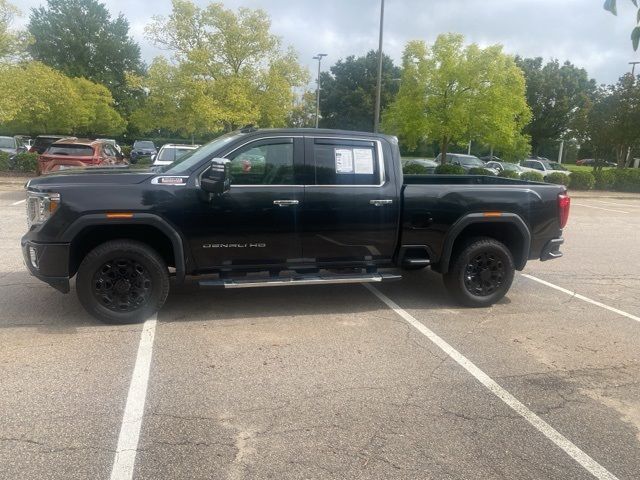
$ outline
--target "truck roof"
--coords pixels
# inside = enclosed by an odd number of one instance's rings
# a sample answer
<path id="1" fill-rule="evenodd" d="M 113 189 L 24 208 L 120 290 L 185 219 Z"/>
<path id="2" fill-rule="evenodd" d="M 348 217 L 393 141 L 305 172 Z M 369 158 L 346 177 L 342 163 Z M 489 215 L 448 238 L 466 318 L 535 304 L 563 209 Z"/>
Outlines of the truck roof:
<path id="1" fill-rule="evenodd" d="M 380 133 L 379 133 L 345 130 L 313 128 L 266 128 L 262 129 L 252 129 L 254 130 L 244 129 L 238 130 L 238 133 L 249 134 L 262 134 L 267 133 L 289 135 L 325 135 L 332 136 L 369 137 L 382 138 L 392 142 L 397 142 L 397 137 Z"/>

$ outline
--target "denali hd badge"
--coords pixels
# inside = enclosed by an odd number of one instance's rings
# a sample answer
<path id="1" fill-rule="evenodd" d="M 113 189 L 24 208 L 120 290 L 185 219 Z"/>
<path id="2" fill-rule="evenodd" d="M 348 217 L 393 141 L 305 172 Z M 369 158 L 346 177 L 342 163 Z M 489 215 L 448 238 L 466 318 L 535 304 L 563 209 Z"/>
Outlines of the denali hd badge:
<path id="1" fill-rule="evenodd" d="M 211 248 L 265 248 L 267 244 L 263 243 L 224 243 L 226 244 L 218 243 L 213 244 L 205 244 L 201 247 L 206 249 Z"/>
<path id="2" fill-rule="evenodd" d="M 186 185 L 188 178 L 187 176 L 161 176 L 153 179 L 151 184 L 167 185 L 182 186 Z"/>

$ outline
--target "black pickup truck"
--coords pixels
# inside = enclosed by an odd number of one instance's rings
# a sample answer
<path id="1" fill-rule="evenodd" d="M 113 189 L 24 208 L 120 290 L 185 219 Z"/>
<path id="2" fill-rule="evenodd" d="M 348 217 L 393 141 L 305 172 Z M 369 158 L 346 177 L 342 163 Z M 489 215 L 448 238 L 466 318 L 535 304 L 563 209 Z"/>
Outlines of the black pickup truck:
<path id="1" fill-rule="evenodd" d="M 32 274 L 64 293 L 70 291 L 70 280 L 75 274 L 77 295 L 87 311 L 103 321 L 120 323 L 141 321 L 160 309 L 168 294 L 171 278 L 182 283 L 186 276 L 198 276 L 200 286 L 231 288 L 335 283 L 378 282 L 400 278 L 401 269 L 416 269 L 428 266 L 443 275 L 446 286 L 456 300 L 467 306 L 486 307 L 501 299 L 511 286 L 515 270 L 522 270 L 529 259 L 547 260 L 561 257 L 562 231 L 568 216 L 570 200 L 562 186 L 491 177 L 427 175 L 403 177 L 397 140 L 393 137 L 368 133 L 311 129 L 256 130 L 249 128 L 224 135 L 159 171 L 143 171 L 97 168 L 64 172 L 31 180 L 27 185 L 28 231 L 21 241 L 26 265 Z"/>

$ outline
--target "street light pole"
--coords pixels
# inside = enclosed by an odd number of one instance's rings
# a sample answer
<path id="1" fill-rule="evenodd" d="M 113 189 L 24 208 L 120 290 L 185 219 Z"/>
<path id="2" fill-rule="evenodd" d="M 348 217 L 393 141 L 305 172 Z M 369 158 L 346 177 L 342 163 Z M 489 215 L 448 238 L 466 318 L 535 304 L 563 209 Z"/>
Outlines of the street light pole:
<path id="1" fill-rule="evenodd" d="M 315 128 L 319 128 L 319 118 L 320 96 L 320 84 L 321 62 L 323 57 L 327 56 L 328 54 L 320 53 L 313 57 L 313 59 L 318 61 L 317 85 L 316 98 L 316 105 L 315 124 Z"/>
<path id="2" fill-rule="evenodd" d="M 377 133 L 379 128 L 381 101 L 381 88 L 383 56 L 383 50 L 382 52 L 383 42 L 384 9 L 384 0 L 381 0 L 380 22 L 379 33 L 378 65 L 376 92 L 376 97 L 374 117 L 374 132 Z"/>
<path id="3" fill-rule="evenodd" d="M 634 62 L 629 62 L 630 65 L 632 65 L 632 70 L 631 72 L 632 76 L 635 76 L 635 66 L 638 64 L 640 64 L 640 61 L 632 61 Z"/>

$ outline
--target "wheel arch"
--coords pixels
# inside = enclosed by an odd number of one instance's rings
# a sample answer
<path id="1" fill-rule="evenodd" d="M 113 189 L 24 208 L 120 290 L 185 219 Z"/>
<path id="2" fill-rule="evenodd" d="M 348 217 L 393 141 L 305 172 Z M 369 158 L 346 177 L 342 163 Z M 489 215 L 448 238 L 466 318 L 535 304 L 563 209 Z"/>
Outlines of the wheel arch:
<path id="1" fill-rule="evenodd" d="M 152 247 L 160 254 L 168 265 L 174 265 L 176 272 L 176 280 L 182 283 L 186 274 L 186 259 L 183 240 L 175 228 L 159 216 L 152 214 L 135 214 L 130 218 L 109 218 L 104 214 L 89 214 L 79 218 L 65 231 L 63 240 L 71 244 L 71 251 L 69 269 L 70 277 L 75 274 L 80 263 L 87 253 L 97 246 L 107 241 L 118 239 L 130 239 L 139 241 Z"/>
<path id="2" fill-rule="evenodd" d="M 511 213 L 503 213 L 499 216 L 488 216 L 484 213 L 472 213 L 461 218 L 452 226 L 447 235 L 444 242 L 442 254 L 434 269 L 443 274 L 448 272 L 452 256 L 458 248 L 464 245 L 466 240 L 475 237 L 484 236 L 493 238 L 503 243 L 510 251 L 513 257 L 516 270 L 521 270 L 525 267 L 529 254 L 531 242 L 531 234 L 527 225 L 519 215 Z"/>

